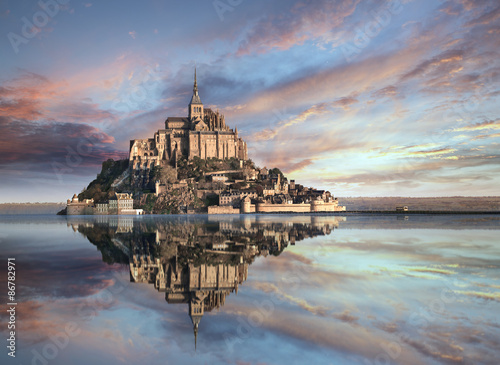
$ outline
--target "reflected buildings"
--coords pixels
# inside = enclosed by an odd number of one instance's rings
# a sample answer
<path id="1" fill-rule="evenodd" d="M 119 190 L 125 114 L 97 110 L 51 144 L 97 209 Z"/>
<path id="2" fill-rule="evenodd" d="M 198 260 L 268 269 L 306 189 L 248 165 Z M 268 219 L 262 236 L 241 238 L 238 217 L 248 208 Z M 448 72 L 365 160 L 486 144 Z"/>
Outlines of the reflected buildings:
<path id="1" fill-rule="evenodd" d="M 175 217 L 167 218 L 120 216 L 97 216 L 85 218 L 68 217 L 68 225 L 88 238 L 101 251 L 104 262 L 127 264 L 130 269 L 130 281 L 137 283 L 146 283 L 154 285 L 155 289 L 165 293 L 165 299 L 170 304 L 187 304 L 193 327 L 196 348 L 198 328 L 205 313 L 222 307 L 230 293 L 238 293 L 238 288 L 248 277 L 249 265 L 259 256 L 280 255 L 286 247 L 306 238 L 331 234 L 340 221 L 344 221 L 345 217 L 326 218 L 318 216 L 290 216 L 282 222 L 276 221 L 276 217 L 248 216 L 231 220 L 214 217 L 202 217 L 191 219 Z"/>
<path id="2" fill-rule="evenodd" d="M 45 350 L 55 348 L 54 334 L 63 334 L 68 323 L 74 323 L 81 333 L 60 350 L 57 359 L 45 359 L 52 364 L 73 364 L 79 360 L 99 364 L 227 363 L 320 364 L 365 364 L 369 363 L 428 364 L 498 364 L 500 329 L 498 325 L 500 258 L 498 239 L 499 215 L 412 215 L 409 220 L 398 220 L 396 215 L 350 215 L 338 225 L 334 217 L 275 215 L 209 217 L 187 215 L 182 216 L 94 217 L 11 216 L 3 218 L 4 251 L 19 262 L 19 313 L 23 314 L 20 329 L 18 363 L 33 364 L 33 350 L 43 355 Z M 207 279 L 203 285 L 190 285 L 192 270 L 204 276 L 204 269 L 235 269 L 228 277 L 234 278 L 242 263 L 242 279 L 225 294 Z M 393 349 L 399 344 L 397 360 L 383 349 Z M 197 352 L 190 309 L 194 322 L 198 324 Z M 205 298 L 191 297 L 202 290 L 208 292 Z M 198 312 L 189 304 L 192 299 L 201 308 Z M 171 286 L 170 304 L 164 302 Z"/>

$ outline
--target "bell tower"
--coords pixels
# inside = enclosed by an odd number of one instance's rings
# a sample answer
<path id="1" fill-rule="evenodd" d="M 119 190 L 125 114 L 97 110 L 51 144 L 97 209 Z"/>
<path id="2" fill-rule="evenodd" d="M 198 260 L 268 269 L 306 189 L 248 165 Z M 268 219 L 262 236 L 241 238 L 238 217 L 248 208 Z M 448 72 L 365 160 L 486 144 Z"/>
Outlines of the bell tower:
<path id="1" fill-rule="evenodd" d="M 193 95 L 189 105 L 188 115 L 190 120 L 194 120 L 198 119 L 203 121 L 204 117 L 204 108 L 198 93 L 197 81 L 196 72 L 196 67 L 195 69 L 194 78 Z"/>

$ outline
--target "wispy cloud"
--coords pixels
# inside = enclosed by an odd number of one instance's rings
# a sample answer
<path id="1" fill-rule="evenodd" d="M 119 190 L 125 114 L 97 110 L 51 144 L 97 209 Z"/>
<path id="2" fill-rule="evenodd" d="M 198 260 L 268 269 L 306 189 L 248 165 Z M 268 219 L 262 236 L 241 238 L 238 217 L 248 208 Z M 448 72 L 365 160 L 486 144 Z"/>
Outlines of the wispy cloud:
<path id="1" fill-rule="evenodd" d="M 263 53 L 275 50 L 283 51 L 295 46 L 300 45 L 309 40 L 316 40 L 322 43 L 331 43 L 337 41 L 344 32 L 342 28 L 345 18 L 353 14 L 360 0 L 336 1 L 312 1 L 308 0 L 290 5 L 286 4 L 287 9 L 279 8 L 279 14 L 271 14 L 262 18 L 250 30 L 244 40 L 241 41 L 236 55 L 243 56 L 252 53 Z"/>
<path id="2" fill-rule="evenodd" d="M 500 120 L 487 120 L 485 121 L 470 125 L 467 125 L 463 127 L 455 128 L 453 130 L 454 132 L 471 131 L 480 131 L 494 129 L 492 130 L 500 129 Z"/>

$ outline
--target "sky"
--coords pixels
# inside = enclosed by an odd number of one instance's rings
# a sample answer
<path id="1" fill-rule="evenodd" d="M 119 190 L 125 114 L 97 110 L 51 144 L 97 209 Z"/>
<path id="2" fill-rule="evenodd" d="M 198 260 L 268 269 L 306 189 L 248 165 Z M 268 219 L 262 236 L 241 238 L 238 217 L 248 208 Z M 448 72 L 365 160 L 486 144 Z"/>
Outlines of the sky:
<path id="1" fill-rule="evenodd" d="M 59 0 L 35 1 L 9 0 L 0 2 L 0 202 L 63 201 L 82 190 L 99 173 L 102 161 L 127 157 L 130 139 L 152 137 L 168 116 L 186 116 L 196 64 L 200 96 L 205 106 L 224 112 L 228 126 L 238 128 L 239 135 L 248 143 L 249 156 L 259 167 L 278 167 L 299 184 L 330 190 L 336 196 L 497 196 L 500 182 L 500 121 L 498 108 L 500 69 L 500 8 L 498 1 L 468 0 L 443 1 L 407 0 L 381 1 L 262 1 L 235 0 L 201 1 L 91 1 Z"/>

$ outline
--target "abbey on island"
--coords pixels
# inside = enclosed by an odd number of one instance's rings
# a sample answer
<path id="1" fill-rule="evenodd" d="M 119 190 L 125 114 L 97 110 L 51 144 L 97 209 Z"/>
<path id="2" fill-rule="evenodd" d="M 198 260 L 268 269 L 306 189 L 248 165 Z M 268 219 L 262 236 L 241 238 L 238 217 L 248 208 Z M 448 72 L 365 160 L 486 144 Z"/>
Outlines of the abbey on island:
<path id="1" fill-rule="evenodd" d="M 225 124 L 225 118 L 223 114 L 204 107 L 199 95 L 195 70 L 194 79 L 193 94 L 189 104 L 187 117 L 168 117 L 165 122 L 165 128 L 157 131 L 152 138 L 131 140 L 129 158 L 131 168 L 135 170 L 142 169 L 149 169 L 167 162 L 173 165 L 182 156 L 190 160 L 197 156 L 202 159 L 213 158 L 224 159 L 235 158 L 241 160 L 248 160 L 247 145 L 238 135 L 237 127 L 234 131 Z"/>
<path id="2" fill-rule="evenodd" d="M 111 160 L 104 163 L 102 172 L 95 181 L 90 184 L 88 189 L 68 200 L 66 211 L 68 215 L 89 214 L 105 215 L 110 214 L 143 214 L 147 211 L 171 212 L 173 208 L 187 213 L 196 211 L 211 214 L 270 213 L 308 213 L 345 211 L 345 207 L 338 205 L 338 201 L 330 192 L 306 187 L 287 179 L 279 169 L 258 168 L 248 159 L 247 144 L 238 135 L 238 130 L 227 127 L 223 114 L 204 107 L 199 95 L 195 68 L 193 94 L 189 103 L 187 117 L 168 117 L 165 122 L 165 128 L 157 130 L 152 138 L 131 140 L 127 167 Z M 198 159 L 203 160 L 213 159 L 210 163 L 221 164 L 214 170 L 201 170 Z M 162 171 L 170 171 L 175 175 L 174 182 L 162 177 Z M 199 174 L 186 175 L 186 166 L 194 166 Z M 143 194 L 152 194 L 149 190 L 154 183 L 154 198 L 144 198 Z M 121 170 L 119 175 L 111 175 L 117 165 Z M 94 183 L 99 179 L 106 181 L 109 176 L 114 176 L 112 181 Z M 147 206 L 147 199 L 155 202 L 153 208 Z M 109 190 L 102 190 L 107 185 Z M 179 176 L 179 171 L 185 175 Z M 138 192 L 135 197 L 133 191 Z"/>

